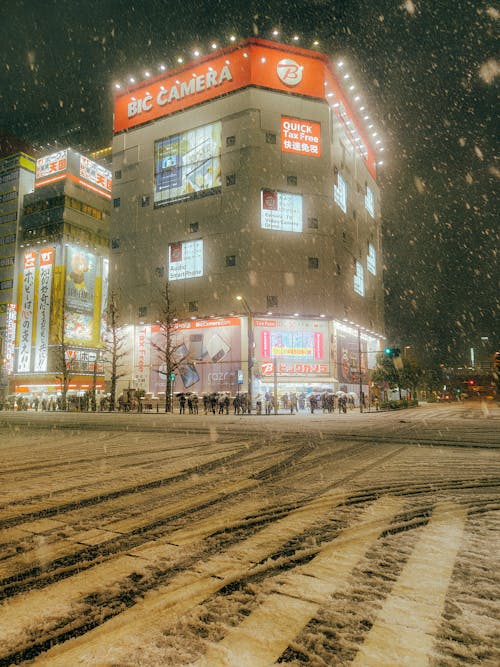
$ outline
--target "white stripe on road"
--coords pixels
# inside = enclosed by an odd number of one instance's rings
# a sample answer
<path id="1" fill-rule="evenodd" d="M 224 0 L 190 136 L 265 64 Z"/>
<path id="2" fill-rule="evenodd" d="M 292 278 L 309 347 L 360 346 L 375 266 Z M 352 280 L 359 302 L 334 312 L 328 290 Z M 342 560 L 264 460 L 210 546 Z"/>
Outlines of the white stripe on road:
<path id="1" fill-rule="evenodd" d="M 355 667 L 428 667 L 435 634 L 440 622 L 446 594 L 464 529 L 466 511 L 457 505 L 443 504 L 437 506 L 432 518 L 403 569 L 390 595 L 386 600 L 364 643 L 352 664 Z"/>
<path id="2" fill-rule="evenodd" d="M 273 665 L 294 638 L 310 620 L 321 605 L 325 604 L 331 599 L 331 595 L 341 587 L 352 570 L 364 554 L 390 522 L 393 517 L 402 506 L 402 500 L 386 496 L 367 508 L 356 525 L 343 531 L 338 538 L 325 545 L 316 557 L 306 565 L 296 568 L 293 572 L 276 577 L 276 591 L 267 597 L 261 606 L 254 611 L 237 627 L 230 631 L 223 641 L 210 647 L 205 656 L 196 663 L 196 667 L 266 667 Z"/>

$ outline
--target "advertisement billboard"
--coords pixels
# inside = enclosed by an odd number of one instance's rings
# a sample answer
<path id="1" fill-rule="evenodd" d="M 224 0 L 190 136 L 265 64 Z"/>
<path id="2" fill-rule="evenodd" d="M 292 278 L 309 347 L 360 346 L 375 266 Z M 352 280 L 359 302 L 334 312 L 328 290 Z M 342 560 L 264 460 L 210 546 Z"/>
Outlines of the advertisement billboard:
<path id="1" fill-rule="evenodd" d="M 169 244 L 168 271 L 169 280 L 177 280 L 203 276 L 203 239 Z"/>
<path id="2" fill-rule="evenodd" d="M 54 248 L 48 247 L 40 250 L 39 261 L 40 266 L 39 270 L 38 291 L 37 317 L 36 330 L 35 355 L 34 372 L 45 372 L 47 369 L 50 320 L 52 277 L 55 254 Z"/>
<path id="3" fill-rule="evenodd" d="M 321 123 L 312 121 L 286 117 L 281 117 L 281 148 L 282 152 L 319 157 L 321 156 Z"/>
<path id="4" fill-rule="evenodd" d="M 229 317 L 206 320 L 198 320 L 176 323 L 173 338 L 177 365 L 174 386 L 174 392 L 190 391 L 199 393 L 206 392 L 229 392 L 233 395 L 241 389 L 240 377 L 242 364 L 241 357 L 242 348 L 241 341 L 241 320 L 237 317 Z M 165 337 L 158 326 L 153 326 L 151 334 L 152 342 L 152 355 L 150 384 L 152 392 L 164 391 L 166 382 L 165 369 L 160 358 L 160 354 L 154 347 L 161 347 Z"/>
<path id="5" fill-rule="evenodd" d="M 115 94 L 114 117 L 114 131 L 119 132 L 218 97 L 248 86 L 258 86 L 263 88 L 296 93 L 297 95 L 324 99 L 324 66 L 328 59 L 324 55 L 291 46 L 279 45 L 275 42 L 252 38 L 241 43 L 155 78 Z"/>
<path id="6" fill-rule="evenodd" d="M 7 313 L 6 334 L 4 347 L 5 363 L 5 368 L 8 375 L 13 374 L 14 370 L 15 344 L 17 321 L 17 305 L 10 303 L 7 306 Z"/>
<path id="7" fill-rule="evenodd" d="M 66 172 L 68 159 L 68 151 L 65 149 L 40 158 L 36 162 L 35 183 L 35 187 L 39 187 L 44 184 L 53 180 L 59 180 L 58 178 L 53 179 L 54 176 L 59 176 L 59 178 L 64 178 L 64 173 Z"/>
<path id="8" fill-rule="evenodd" d="M 266 190 L 261 190 L 261 228 L 278 231 L 302 232 L 303 228 L 302 195 Z"/>
<path id="9" fill-rule="evenodd" d="M 111 195 L 112 187 L 112 176 L 111 171 L 91 160 L 85 156 L 80 155 L 79 172 L 79 176 L 88 184 L 94 186 L 105 195 Z"/>
<path id="10" fill-rule="evenodd" d="M 221 165 L 222 125 L 220 121 L 155 141 L 154 149 L 154 181 L 155 185 L 154 196 L 154 201 L 157 206 L 170 201 L 194 196 L 198 193 L 221 187 Z"/>
<path id="11" fill-rule="evenodd" d="M 94 305 L 96 274 L 96 255 L 75 246 L 66 246 L 66 253 L 65 307 L 64 311 L 65 325 L 65 337 L 74 344 L 88 344 L 92 341 L 94 317 Z"/>
<path id="12" fill-rule="evenodd" d="M 328 340 L 328 322 L 313 320 L 270 318 L 263 319 L 255 318 L 254 323 L 254 335 L 256 347 L 256 355 L 258 371 L 264 377 L 274 375 L 275 365 L 278 374 L 295 376 L 302 375 L 314 377 L 330 374 Z"/>
<path id="13" fill-rule="evenodd" d="M 24 254 L 21 310 L 19 321 L 20 328 L 19 341 L 19 349 L 17 367 L 18 373 L 30 372 L 31 368 L 32 342 L 35 292 L 35 276 L 37 256 L 37 251 L 26 251 Z"/>

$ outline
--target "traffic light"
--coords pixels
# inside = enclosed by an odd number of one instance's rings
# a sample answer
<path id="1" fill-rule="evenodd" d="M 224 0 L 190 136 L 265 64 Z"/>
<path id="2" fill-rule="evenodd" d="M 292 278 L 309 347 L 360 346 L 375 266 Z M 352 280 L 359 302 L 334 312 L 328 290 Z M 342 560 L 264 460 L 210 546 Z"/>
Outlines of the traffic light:
<path id="1" fill-rule="evenodd" d="M 385 349 L 384 347 L 384 354 L 390 358 L 396 358 L 400 356 L 400 350 L 401 349 L 397 348 L 386 347 Z"/>
<path id="2" fill-rule="evenodd" d="M 475 383 L 474 379 L 469 379 L 467 382 L 468 385 L 473 386 Z"/>

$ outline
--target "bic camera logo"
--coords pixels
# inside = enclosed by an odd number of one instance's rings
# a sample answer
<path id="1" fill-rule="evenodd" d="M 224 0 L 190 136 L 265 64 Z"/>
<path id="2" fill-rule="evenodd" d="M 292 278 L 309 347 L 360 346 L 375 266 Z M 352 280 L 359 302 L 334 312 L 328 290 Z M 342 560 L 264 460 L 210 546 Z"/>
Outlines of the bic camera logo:
<path id="1" fill-rule="evenodd" d="M 285 85 L 293 87 L 299 84 L 302 80 L 303 65 L 302 67 L 294 60 L 287 58 L 281 60 L 277 65 L 277 73 L 279 78 Z"/>

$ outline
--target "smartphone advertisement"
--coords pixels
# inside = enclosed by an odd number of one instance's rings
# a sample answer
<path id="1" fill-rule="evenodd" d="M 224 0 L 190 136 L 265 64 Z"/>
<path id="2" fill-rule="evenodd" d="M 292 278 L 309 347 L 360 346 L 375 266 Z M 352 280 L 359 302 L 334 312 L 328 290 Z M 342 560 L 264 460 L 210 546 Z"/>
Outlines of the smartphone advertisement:
<path id="1" fill-rule="evenodd" d="M 241 389 L 238 379 L 242 366 L 241 320 L 237 317 L 227 317 L 176 323 L 173 357 L 177 366 L 174 384 L 174 393 L 191 391 L 199 394 L 226 391 L 233 395 Z M 159 391 L 165 391 L 166 378 L 164 369 L 154 345 L 161 347 L 163 342 L 163 335 L 158 326 L 153 326 L 151 333 L 152 344 L 151 349 L 152 358 L 151 363 L 150 390 L 155 394 Z"/>
<path id="2" fill-rule="evenodd" d="M 220 121 L 212 124 L 207 125 L 159 140 L 155 142 L 154 153 L 154 163 L 155 167 L 154 178 L 155 185 L 154 200 L 156 206 L 177 199 L 196 196 L 197 193 L 221 187 L 221 162 L 222 126 Z"/>

